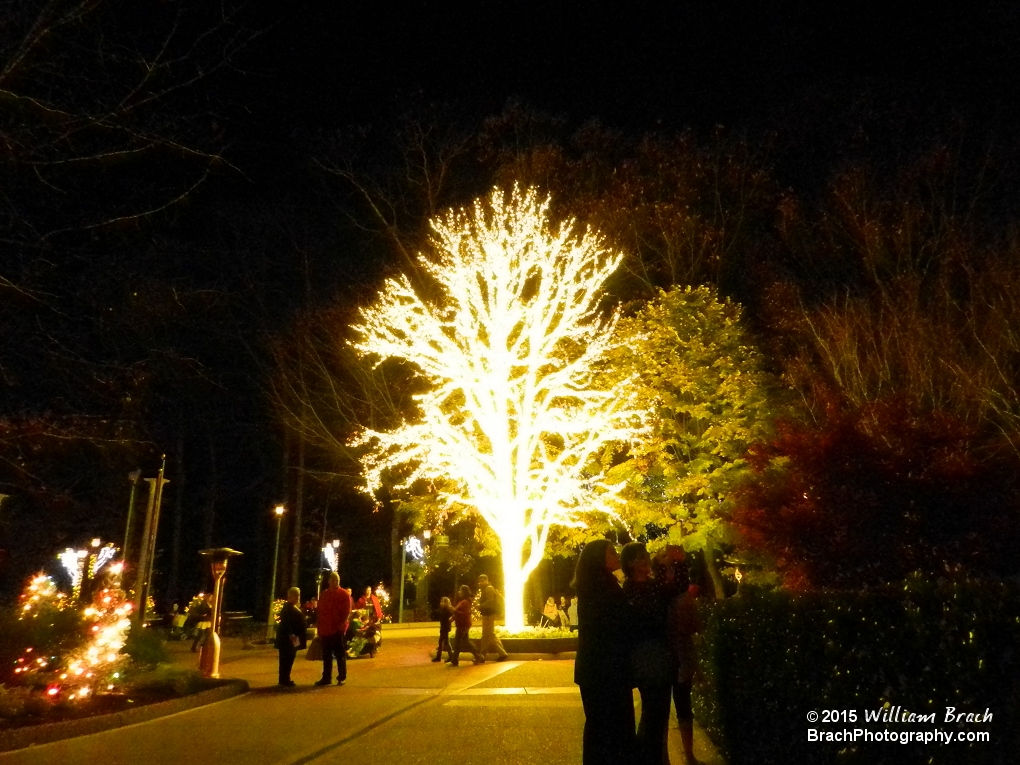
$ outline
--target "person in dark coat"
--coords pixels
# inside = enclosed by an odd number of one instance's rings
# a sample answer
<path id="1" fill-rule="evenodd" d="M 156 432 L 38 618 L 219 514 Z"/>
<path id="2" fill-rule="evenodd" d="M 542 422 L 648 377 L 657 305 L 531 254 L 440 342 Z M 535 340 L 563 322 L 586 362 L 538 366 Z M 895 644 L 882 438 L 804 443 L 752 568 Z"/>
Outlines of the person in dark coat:
<path id="1" fill-rule="evenodd" d="M 634 762 L 636 744 L 634 711 L 629 656 L 631 621 L 630 608 L 614 572 L 620 568 L 619 556 L 611 543 L 605 539 L 589 542 L 579 556 L 573 586 L 578 598 L 578 646 L 575 659 L 574 680 L 579 687 L 585 716 L 582 765 L 629 765 Z"/>
<path id="2" fill-rule="evenodd" d="M 448 660 L 452 662 L 453 658 L 452 647 L 450 643 L 449 637 L 451 629 L 451 625 L 454 615 L 454 609 L 450 600 L 448 597 L 442 597 L 440 601 L 439 610 L 439 622 L 440 626 L 439 639 L 436 656 L 432 661 L 437 662 L 442 661 L 442 653 L 445 647 L 448 655 Z"/>
<path id="3" fill-rule="evenodd" d="M 277 626 L 276 633 L 275 646 L 279 653 L 279 662 L 278 685 L 292 688 L 295 684 L 290 677 L 297 651 L 306 648 L 306 627 L 304 615 L 299 607 L 301 594 L 299 588 L 293 587 L 288 590 L 287 602 L 283 606 L 280 613 L 280 620 Z"/>
<path id="4" fill-rule="evenodd" d="M 621 550 L 620 559 L 625 579 L 623 591 L 631 610 L 631 636 L 630 644 L 631 676 L 641 695 L 641 716 L 637 731 L 637 760 L 644 765 L 660 765 L 667 760 L 667 735 L 672 685 L 676 675 L 675 661 L 668 637 L 668 609 L 680 591 L 673 566 L 683 560 L 683 549 L 669 544 L 656 558 L 657 576 L 653 576 L 653 562 L 645 546 L 638 542 L 630 542 Z"/>

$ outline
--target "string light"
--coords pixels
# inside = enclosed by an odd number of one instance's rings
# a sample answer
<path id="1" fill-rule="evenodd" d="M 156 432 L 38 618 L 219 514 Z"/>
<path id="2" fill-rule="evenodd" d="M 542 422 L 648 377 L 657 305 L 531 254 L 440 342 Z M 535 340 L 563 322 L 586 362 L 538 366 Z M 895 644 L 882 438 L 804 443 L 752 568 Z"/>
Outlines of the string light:
<path id="1" fill-rule="evenodd" d="M 417 292 L 408 278 L 389 279 L 373 305 L 362 310 L 355 349 L 380 360 L 400 358 L 414 364 L 431 389 L 415 397 L 420 415 L 391 432 L 364 430 L 352 443 L 369 448 L 362 461 L 367 492 L 375 493 L 388 469 L 409 467 L 399 488 L 409 488 L 420 479 L 437 481 L 437 496 L 450 512 L 467 507 L 481 515 L 500 540 L 503 561 L 507 628 L 516 631 L 524 626 L 523 583 L 543 557 L 551 526 L 581 526 L 579 510 L 613 512 L 618 488 L 605 484 L 593 458 L 607 442 L 632 440 L 640 426 L 639 413 L 632 411 L 629 380 L 600 388 L 595 369 L 610 349 L 617 314 L 603 320 L 599 311 L 604 285 L 623 257 L 606 249 L 596 233 L 575 234 L 572 220 L 553 230 L 549 222 L 549 200 L 541 201 L 535 190 L 515 190 L 508 197 L 498 191 L 476 203 L 473 212 L 454 212 L 432 222 L 435 258 L 419 257 L 421 267 L 434 283 L 427 298 Z"/>
<path id="2" fill-rule="evenodd" d="M 414 560 L 423 561 L 425 556 L 425 552 L 421 540 L 416 537 L 409 537 L 405 542 L 404 547 L 405 553 L 411 556 Z"/>

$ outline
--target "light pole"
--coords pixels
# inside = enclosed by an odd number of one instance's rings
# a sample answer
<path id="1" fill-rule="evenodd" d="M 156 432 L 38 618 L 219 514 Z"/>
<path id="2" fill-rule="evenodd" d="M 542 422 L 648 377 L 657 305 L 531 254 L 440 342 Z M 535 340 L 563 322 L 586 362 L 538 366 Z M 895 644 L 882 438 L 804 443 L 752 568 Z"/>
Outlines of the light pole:
<path id="1" fill-rule="evenodd" d="M 279 504 L 274 509 L 277 521 L 273 563 L 269 601 L 269 608 L 267 618 L 267 639 L 271 638 L 274 630 L 273 613 L 273 606 L 275 598 L 278 563 L 282 518 L 285 512 L 285 505 Z"/>
<path id="2" fill-rule="evenodd" d="M 424 560 L 424 551 L 421 540 L 416 536 L 411 536 L 402 540 L 401 549 L 401 570 L 400 593 L 400 601 L 398 607 L 398 623 L 403 622 L 404 590 L 404 586 L 406 575 L 406 559 L 409 551 L 418 562 Z M 427 531 L 426 540 L 431 535 L 431 531 Z"/>

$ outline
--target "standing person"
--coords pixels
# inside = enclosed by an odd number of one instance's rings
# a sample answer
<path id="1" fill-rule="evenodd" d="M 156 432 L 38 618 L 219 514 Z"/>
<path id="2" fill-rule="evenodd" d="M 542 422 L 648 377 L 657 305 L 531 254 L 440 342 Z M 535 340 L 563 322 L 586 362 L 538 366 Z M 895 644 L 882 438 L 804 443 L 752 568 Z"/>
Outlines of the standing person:
<path id="1" fill-rule="evenodd" d="M 317 610 L 317 627 L 323 654 L 323 670 L 321 679 L 314 684 L 323 687 L 331 684 L 333 658 L 335 655 L 337 666 L 337 685 L 344 685 L 347 677 L 346 654 L 344 638 L 352 608 L 350 593 L 339 587 L 339 574 L 330 571 L 328 588 L 320 594 Z"/>
<path id="2" fill-rule="evenodd" d="M 377 597 L 373 592 L 371 586 L 366 586 L 363 594 L 358 599 L 355 608 L 360 609 L 371 609 L 374 613 L 374 617 L 375 621 L 381 621 L 383 617 L 382 609 Z"/>
<path id="3" fill-rule="evenodd" d="M 459 665 L 459 655 L 461 651 L 468 651 L 473 655 L 475 664 L 484 663 L 485 659 L 483 655 L 479 653 L 468 637 L 471 626 L 471 604 L 472 594 L 470 588 L 466 585 L 462 585 L 458 591 L 458 603 L 454 610 L 454 618 L 456 629 L 452 655 L 448 663 L 455 667 Z"/>
<path id="4" fill-rule="evenodd" d="M 683 594 L 674 599 L 669 611 L 669 636 L 678 669 L 672 688 L 674 702 L 686 765 L 701 765 L 694 755 L 693 742 L 693 713 L 691 703 L 691 695 L 693 680 L 696 668 L 696 658 L 693 641 L 694 634 L 700 632 L 702 627 L 696 605 L 699 589 L 697 585 L 690 585 Z M 681 590 L 683 586 L 684 575 L 681 579 Z"/>
<path id="5" fill-rule="evenodd" d="M 503 613 L 503 597 L 489 582 L 487 575 L 483 574 L 478 577 L 477 585 L 480 593 L 479 609 L 482 619 L 482 635 L 479 650 L 483 657 L 486 653 L 493 652 L 498 654 L 497 662 L 506 661 L 508 654 L 495 634 L 495 619 Z"/>
<path id="6" fill-rule="evenodd" d="M 600 539 L 587 544 L 580 554 L 572 587 L 578 596 L 578 641 L 573 680 L 579 687 L 585 715 L 582 765 L 630 765 L 634 764 L 635 722 L 628 652 L 628 636 L 631 622 L 630 609 L 622 589 L 613 572 L 620 568 L 619 558 L 610 540 Z"/>
<path id="7" fill-rule="evenodd" d="M 573 597 L 569 599 L 569 605 L 567 611 L 568 614 L 569 628 L 571 632 L 576 632 L 578 628 L 577 597 Z"/>
<path id="8" fill-rule="evenodd" d="M 439 610 L 439 618 L 440 628 L 439 639 L 436 656 L 432 661 L 437 662 L 442 661 L 442 654 L 444 647 L 447 652 L 449 661 L 452 663 L 453 659 L 453 653 L 449 638 L 449 634 L 451 629 L 451 625 L 454 615 L 454 609 L 450 600 L 448 597 L 442 597 L 440 601 Z"/>
<path id="9" fill-rule="evenodd" d="M 682 558 L 682 548 L 668 546 L 656 562 L 662 564 L 662 575 L 652 578 L 652 560 L 643 543 L 631 542 L 622 549 L 620 559 L 625 578 L 623 589 L 634 621 L 631 626 L 635 636 L 631 641 L 630 652 L 632 676 L 641 694 L 641 715 L 637 731 L 637 752 L 639 765 L 660 765 L 667 760 L 667 735 L 672 687 L 676 672 L 668 637 L 668 610 L 678 591 L 671 562 Z"/>
<path id="10" fill-rule="evenodd" d="M 204 646 L 212 627 L 212 621 L 211 594 L 203 593 L 196 604 L 189 609 L 188 620 L 193 622 L 195 626 L 195 635 L 191 647 L 191 652 L 196 652 L 199 648 Z"/>
<path id="11" fill-rule="evenodd" d="M 558 613 L 559 627 L 565 630 L 569 627 L 568 606 L 567 598 L 564 596 L 560 596 L 559 600 Z"/>
<path id="12" fill-rule="evenodd" d="M 291 672 L 297 651 L 306 648 L 306 628 L 304 615 L 299 607 L 300 601 L 300 588 L 293 587 L 288 590 L 287 601 L 281 608 L 280 619 L 276 631 L 275 646 L 279 652 L 279 661 L 278 684 L 285 687 L 292 687 L 296 684 L 291 680 Z"/>

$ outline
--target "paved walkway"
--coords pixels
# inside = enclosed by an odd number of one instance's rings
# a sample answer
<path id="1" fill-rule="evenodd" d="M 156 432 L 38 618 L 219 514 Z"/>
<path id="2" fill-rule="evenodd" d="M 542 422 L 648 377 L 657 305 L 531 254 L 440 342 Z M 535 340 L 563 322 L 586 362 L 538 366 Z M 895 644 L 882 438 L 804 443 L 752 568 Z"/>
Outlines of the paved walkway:
<path id="1" fill-rule="evenodd" d="M 250 694 L 150 722 L 0 755 L 0 765 L 139 765 L 181 765 L 192 762 L 241 763 L 248 765 L 317 765 L 365 760 L 376 765 L 444 764 L 475 765 L 573 764 L 580 762 L 583 714 L 576 686 L 572 682 L 573 661 L 488 662 L 477 667 L 466 661 L 458 669 L 430 662 L 427 652 L 435 643 L 430 639 L 390 630 L 376 658 L 350 661 L 346 686 L 314 687 L 322 666 L 299 655 L 293 675 L 297 688 L 281 690 L 276 687 L 276 653 L 267 649 L 243 650 L 227 641 L 221 666 L 222 676 L 247 679 L 253 689 Z M 670 734 L 671 761 L 676 765 L 683 763 L 675 722 Z M 699 735 L 698 758 L 715 765 L 722 762 Z M 174 645 L 175 656 L 181 664 L 198 663 L 185 645 Z"/>

